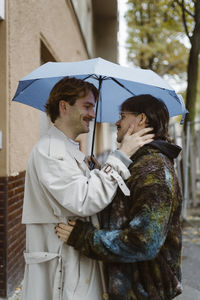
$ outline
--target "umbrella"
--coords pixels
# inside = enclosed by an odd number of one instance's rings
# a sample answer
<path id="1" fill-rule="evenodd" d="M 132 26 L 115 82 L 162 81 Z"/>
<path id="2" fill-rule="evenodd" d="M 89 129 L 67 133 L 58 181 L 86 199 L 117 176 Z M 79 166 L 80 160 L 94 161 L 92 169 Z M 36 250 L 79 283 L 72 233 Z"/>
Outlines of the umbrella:
<path id="1" fill-rule="evenodd" d="M 181 123 L 183 123 L 185 115 L 187 112 L 182 97 L 178 96 L 165 80 L 164 80 L 154 72 L 150 70 L 146 70 L 138 68 L 125 67 L 105 60 L 101 58 L 96 58 L 92 59 L 73 62 L 49 62 L 41 66 L 20 80 L 18 86 L 17 90 L 12 101 L 20 102 L 44 111 L 44 106 L 48 98 L 50 92 L 54 85 L 61 79 L 66 76 L 75 77 L 92 83 L 100 90 L 100 98 L 97 104 L 96 111 L 96 117 L 95 122 L 104 122 L 115 123 L 118 119 L 119 111 L 119 107 L 125 99 L 133 95 L 146 94 L 150 94 L 164 102 L 168 109 L 170 117 L 178 115 L 182 115 Z M 94 129 L 93 138 L 94 139 L 95 130 Z"/>

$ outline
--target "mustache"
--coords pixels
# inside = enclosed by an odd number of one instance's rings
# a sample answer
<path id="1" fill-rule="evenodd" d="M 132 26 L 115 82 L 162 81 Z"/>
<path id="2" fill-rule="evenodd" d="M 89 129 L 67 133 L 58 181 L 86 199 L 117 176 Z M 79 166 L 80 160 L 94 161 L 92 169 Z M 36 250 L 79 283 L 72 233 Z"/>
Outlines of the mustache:
<path id="1" fill-rule="evenodd" d="M 93 120 L 93 117 L 84 117 L 83 120 L 85 121 L 89 121 Z"/>

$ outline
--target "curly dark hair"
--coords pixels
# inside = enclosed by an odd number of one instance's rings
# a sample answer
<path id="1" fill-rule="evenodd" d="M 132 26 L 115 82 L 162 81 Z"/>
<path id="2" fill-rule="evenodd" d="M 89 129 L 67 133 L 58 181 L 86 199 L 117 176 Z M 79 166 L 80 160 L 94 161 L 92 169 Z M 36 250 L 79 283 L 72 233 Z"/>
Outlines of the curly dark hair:
<path id="1" fill-rule="evenodd" d="M 63 78 L 55 84 L 51 91 L 47 102 L 45 106 L 45 110 L 47 114 L 50 118 L 53 124 L 55 121 L 59 116 L 60 115 L 59 110 L 59 104 L 60 100 L 63 100 L 67 102 L 72 106 L 76 101 L 77 99 L 81 97 L 85 97 L 88 93 L 90 90 L 93 94 L 96 102 L 98 99 L 99 93 L 96 87 L 92 84 L 83 80 L 75 78 L 76 77 L 68 77 L 68 76 Z"/>
<path id="2" fill-rule="evenodd" d="M 132 112 L 138 114 L 143 113 L 147 116 L 148 120 L 148 126 L 154 128 L 153 132 L 155 135 L 155 139 L 170 140 L 168 132 L 169 122 L 169 113 L 167 108 L 163 101 L 160 99 L 158 99 L 149 94 L 141 94 L 143 95 L 134 96 L 129 98 L 122 103 L 121 107 L 121 111 L 125 111 Z"/>

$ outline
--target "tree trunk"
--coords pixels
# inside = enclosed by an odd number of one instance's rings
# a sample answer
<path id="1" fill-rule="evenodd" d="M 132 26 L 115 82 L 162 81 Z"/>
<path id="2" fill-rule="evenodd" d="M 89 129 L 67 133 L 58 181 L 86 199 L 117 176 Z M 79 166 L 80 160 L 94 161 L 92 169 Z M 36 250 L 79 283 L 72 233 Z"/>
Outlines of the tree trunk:
<path id="1" fill-rule="evenodd" d="M 186 117 L 186 121 L 184 127 L 184 131 L 186 131 L 186 122 L 188 121 L 193 122 L 195 119 L 195 113 L 197 94 L 198 72 L 198 68 L 200 48 L 200 0 L 197 0 L 195 6 L 195 26 L 192 37 L 191 38 L 191 47 L 189 55 L 189 59 L 187 72 L 188 76 L 188 85 L 186 95 L 186 108 L 188 109 L 189 113 Z M 192 123 L 191 126 L 192 132 L 194 129 L 194 127 Z"/>

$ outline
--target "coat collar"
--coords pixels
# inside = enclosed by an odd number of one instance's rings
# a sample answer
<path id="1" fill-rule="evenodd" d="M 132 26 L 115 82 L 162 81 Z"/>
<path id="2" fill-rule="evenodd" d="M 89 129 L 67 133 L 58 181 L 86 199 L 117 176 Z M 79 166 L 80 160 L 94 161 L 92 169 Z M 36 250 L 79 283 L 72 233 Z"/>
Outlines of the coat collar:
<path id="1" fill-rule="evenodd" d="M 82 163 L 85 157 L 84 153 L 81 152 L 78 148 L 78 143 L 75 142 L 70 139 L 61 131 L 54 126 L 53 126 L 48 130 L 48 134 L 50 137 L 50 144 L 49 153 L 51 157 L 54 157 L 58 159 L 64 159 L 66 152 L 70 153 L 70 155 L 74 158 L 80 163 Z"/>

